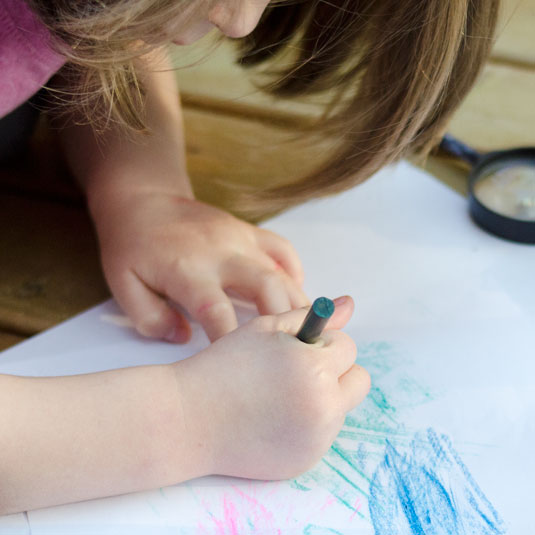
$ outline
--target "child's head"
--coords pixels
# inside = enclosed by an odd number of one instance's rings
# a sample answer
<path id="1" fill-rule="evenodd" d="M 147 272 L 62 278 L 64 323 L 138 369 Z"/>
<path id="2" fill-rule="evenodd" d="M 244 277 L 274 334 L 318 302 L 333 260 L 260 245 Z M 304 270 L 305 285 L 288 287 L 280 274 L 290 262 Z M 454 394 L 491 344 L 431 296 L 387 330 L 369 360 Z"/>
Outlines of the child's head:
<path id="1" fill-rule="evenodd" d="M 69 78 L 70 101 L 83 109 L 91 123 L 101 126 L 111 118 L 123 125 L 138 130 L 144 130 L 140 89 L 134 64 L 136 58 L 155 49 L 174 43 L 179 46 L 189 44 L 216 28 L 227 37 L 242 38 L 255 29 L 270 0 L 27 0 L 55 37 L 55 46 L 68 60 L 63 72 L 64 77 Z"/>
<path id="2" fill-rule="evenodd" d="M 291 97 L 326 91 L 331 97 L 331 107 L 317 126 L 320 131 L 336 137 L 339 149 L 322 169 L 301 181 L 262 194 L 262 209 L 271 210 L 317 195 L 342 190 L 363 180 L 384 165 L 413 151 L 427 152 L 442 134 L 451 115 L 474 82 L 490 50 L 499 6 L 498 0 L 327 0 L 162 0 L 30 0 L 54 35 L 67 45 L 66 52 L 82 84 L 83 92 L 93 94 L 112 107 L 112 116 L 127 126 L 142 129 L 143 121 L 133 59 L 137 55 L 173 41 L 186 43 L 198 37 L 213 26 L 218 26 L 226 35 L 240 38 L 240 63 L 245 66 L 276 61 L 285 51 L 284 64 L 273 70 L 276 79 L 266 87 L 275 95 Z M 103 109 L 90 104 L 89 110 Z"/>
<path id="3" fill-rule="evenodd" d="M 142 41 L 148 44 L 164 45 L 173 42 L 180 44 L 189 44 L 198 39 L 211 30 L 218 28 L 222 34 L 232 38 L 243 38 L 254 30 L 270 1 L 266 0 L 70 0 L 28 0 L 49 26 L 53 33 L 62 40 L 60 46 L 66 43 L 68 47 L 62 49 L 73 59 L 79 59 L 86 47 L 106 60 L 112 51 L 116 52 L 129 43 Z M 70 53 L 69 47 L 74 47 L 78 52 Z M 107 42 L 107 49 L 97 46 Z"/>
<path id="4" fill-rule="evenodd" d="M 270 0 L 234 0 L 206 1 L 200 0 L 196 2 L 189 2 L 191 13 L 189 17 L 185 13 L 178 17 L 174 22 L 176 29 L 173 33 L 172 42 L 179 45 L 191 44 L 213 29 L 218 28 L 223 35 L 235 39 L 244 37 L 250 34 L 256 27 Z"/>

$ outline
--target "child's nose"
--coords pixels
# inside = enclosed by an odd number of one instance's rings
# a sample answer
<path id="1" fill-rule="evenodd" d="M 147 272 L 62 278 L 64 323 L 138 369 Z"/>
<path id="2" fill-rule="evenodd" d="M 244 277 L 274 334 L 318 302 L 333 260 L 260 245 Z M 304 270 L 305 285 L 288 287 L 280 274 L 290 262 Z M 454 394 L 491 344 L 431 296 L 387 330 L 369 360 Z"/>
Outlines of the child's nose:
<path id="1" fill-rule="evenodd" d="M 263 12 L 270 0 L 220 0 L 210 11 L 208 17 L 210 22 L 219 28 L 222 33 L 231 38 L 240 38 L 245 36 L 252 32 L 257 25 Z"/>

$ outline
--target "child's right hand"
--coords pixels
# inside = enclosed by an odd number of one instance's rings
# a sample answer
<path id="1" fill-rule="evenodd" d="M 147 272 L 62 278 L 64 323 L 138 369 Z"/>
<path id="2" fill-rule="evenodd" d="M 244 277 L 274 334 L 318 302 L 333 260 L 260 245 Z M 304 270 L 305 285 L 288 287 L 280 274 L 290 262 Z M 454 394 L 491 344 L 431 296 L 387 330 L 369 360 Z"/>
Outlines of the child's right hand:
<path id="1" fill-rule="evenodd" d="M 259 479 L 285 479 L 294 477 L 312 467 L 326 452 L 342 427 L 346 413 L 360 403 L 368 392 L 371 383 L 368 373 L 354 363 L 357 349 L 351 338 L 338 330 L 346 324 L 353 310 L 353 300 L 348 297 L 337 301 L 336 310 L 318 344 L 305 344 L 295 337 L 308 309 L 300 309 L 274 316 L 259 317 L 227 335 L 193 357 L 174 364 L 183 411 L 185 430 L 196 458 L 203 463 L 202 473 L 228 475 Z"/>

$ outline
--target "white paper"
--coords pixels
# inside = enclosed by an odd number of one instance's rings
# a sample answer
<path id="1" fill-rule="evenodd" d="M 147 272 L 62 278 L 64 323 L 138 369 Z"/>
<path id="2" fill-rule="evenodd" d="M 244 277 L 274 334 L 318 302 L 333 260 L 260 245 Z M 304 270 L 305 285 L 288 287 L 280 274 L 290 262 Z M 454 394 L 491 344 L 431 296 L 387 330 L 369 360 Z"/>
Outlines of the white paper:
<path id="1" fill-rule="evenodd" d="M 22 513 L 20 514 L 15 514 L 0 516 L 0 534 L 5 535 L 31 535 L 30 532 L 29 522 L 26 514 Z"/>
<path id="2" fill-rule="evenodd" d="M 484 233 L 470 221 L 465 200 L 423 172 L 403 163 L 393 170 L 385 170 L 366 183 L 342 195 L 301 206 L 268 222 L 265 226 L 288 238 L 296 246 L 305 266 L 307 293 L 312 297 L 350 294 L 356 299 L 356 314 L 345 329 L 359 346 L 358 362 L 371 372 L 373 386 L 370 395 L 348 418 L 332 448 L 315 468 L 290 482 L 266 482 L 210 477 L 167 488 L 28 512 L 32 534 L 264 534 L 429 534 L 463 533 L 524 535 L 535 531 L 531 511 L 535 488 L 535 465 L 533 454 L 535 435 L 535 394 L 533 389 L 535 345 L 535 247 L 507 242 Z M 31 375 L 71 374 L 142 364 L 170 362 L 189 356 L 208 344 L 205 336 L 197 326 L 192 343 L 185 347 L 142 340 L 127 324 L 114 303 L 110 301 L 0 355 L 0 372 Z"/>

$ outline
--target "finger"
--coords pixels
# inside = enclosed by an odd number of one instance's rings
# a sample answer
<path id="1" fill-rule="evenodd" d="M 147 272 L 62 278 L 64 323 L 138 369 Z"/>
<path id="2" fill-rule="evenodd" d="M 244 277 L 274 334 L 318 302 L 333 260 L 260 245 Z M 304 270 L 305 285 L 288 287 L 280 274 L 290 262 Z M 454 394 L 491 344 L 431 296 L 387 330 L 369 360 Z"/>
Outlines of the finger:
<path id="1" fill-rule="evenodd" d="M 190 279 L 187 289 L 180 289 L 177 287 L 169 288 L 168 295 L 174 300 L 182 305 L 196 321 L 200 323 L 211 341 L 214 341 L 237 328 L 238 324 L 235 311 L 232 303 L 219 284 L 205 279 L 196 281 Z"/>
<path id="2" fill-rule="evenodd" d="M 133 272 L 129 271 L 120 280 L 110 281 L 110 285 L 116 299 L 121 307 L 130 318 L 139 333 L 144 336 L 166 340 L 175 343 L 186 343 L 191 337 L 191 327 L 184 315 L 172 308 L 165 299 L 157 294 L 150 288 Z"/>
<path id="3" fill-rule="evenodd" d="M 266 254 L 262 253 L 262 255 L 257 258 L 260 263 L 268 269 L 273 270 L 281 277 L 286 286 L 286 289 L 290 300 L 291 308 L 292 309 L 300 308 L 311 304 L 310 300 L 299 284 L 284 271 L 280 265 L 273 258 Z"/>
<path id="4" fill-rule="evenodd" d="M 287 287 L 282 275 L 271 269 L 266 268 L 258 262 L 243 256 L 233 258 L 227 262 L 221 272 L 221 280 L 224 287 L 231 289 L 256 303 L 260 315 L 277 314 L 291 310 L 290 298 L 288 292 Z"/>
<path id="5" fill-rule="evenodd" d="M 355 343 L 351 337 L 342 331 L 334 330 L 328 330 L 323 332 L 321 337 L 322 343 L 320 344 L 327 354 L 325 355 L 329 368 L 339 377 L 345 374 L 354 365 L 357 355 L 357 348 Z"/>
<path id="6" fill-rule="evenodd" d="M 370 389 L 371 381 L 369 373 L 363 367 L 354 364 L 346 373 L 339 378 L 339 382 L 341 389 L 343 405 L 347 413 L 361 403 L 364 400 Z"/>
<path id="7" fill-rule="evenodd" d="M 306 293 L 302 290 L 301 286 L 296 283 L 294 279 L 290 278 L 286 273 L 282 272 L 281 275 L 285 284 L 286 288 L 290 301 L 291 309 L 296 309 L 312 305 L 311 302 Z"/>
<path id="8" fill-rule="evenodd" d="M 349 296 L 342 296 L 334 299 L 335 311 L 329 320 L 326 326 L 326 329 L 340 329 L 344 327 L 347 323 L 351 317 L 354 311 L 354 303 L 353 299 Z"/>
<path id="9" fill-rule="evenodd" d="M 302 264 L 296 251 L 290 241 L 272 232 L 265 229 L 258 229 L 257 240 L 259 247 L 278 263 L 298 285 L 302 286 L 304 279 L 304 274 Z"/>
<path id="10" fill-rule="evenodd" d="M 274 318 L 275 320 L 274 330 L 281 331 L 291 335 L 296 336 L 311 306 L 307 306 L 278 315 Z"/>

